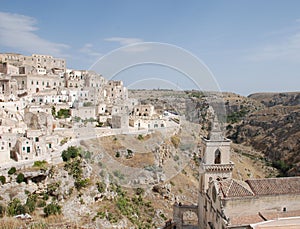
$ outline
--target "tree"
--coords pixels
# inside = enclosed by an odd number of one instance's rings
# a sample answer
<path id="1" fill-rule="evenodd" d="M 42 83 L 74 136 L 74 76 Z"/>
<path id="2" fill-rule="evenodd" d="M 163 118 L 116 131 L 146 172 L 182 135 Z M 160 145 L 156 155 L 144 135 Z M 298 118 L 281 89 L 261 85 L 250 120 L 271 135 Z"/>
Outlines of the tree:
<path id="1" fill-rule="evenodd" d="M 25 181 L 25 177 L 23 173 L 20 173 L 18 174 L 16 179 L 17 183 L 21 183 Z"/>
<path id="2" fill-rule="evenodd" d="M 57 112 L 57 116 L 55 117 L 60 118 L 69 118 L 71 116 L 70 113 L 70 109 L 61 109 Z"/>
<path id="3" fill-rule="evenodd" d="M 52 116 L 55 117 L 56 113 L 56 109 L 54 105 L 51 110 Z"/>
<path id="4" fill-rule="evenodd" d="M 11 167 L 8 172 L 9 175 L 11 175 L 15 173 L 16 172 L 16 168 L 15 167 Z"/>
<path id="5" fill-rule="evenodd" d="M 76 147 L 72 146 L 68 147 L 67 150 L 64 150 L 62 153 L 62 157 L 63 161 L 67 162 L 68 161 L 72 158 L 75 158 L 80 155 L 80 149 Z"/>
<path id="6" fill-rule="evenodd" d="M 5 176 L 0 176 L 0 181 L 3 185 L 4 184 L 6 183 L 6 179 Z"/>

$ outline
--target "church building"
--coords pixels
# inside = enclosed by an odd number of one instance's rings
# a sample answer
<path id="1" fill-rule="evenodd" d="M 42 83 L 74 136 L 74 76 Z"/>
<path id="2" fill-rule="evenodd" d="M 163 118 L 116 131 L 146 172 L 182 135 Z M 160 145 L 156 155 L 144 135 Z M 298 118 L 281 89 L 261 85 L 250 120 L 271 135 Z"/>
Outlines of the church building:
<path id="1" fill-rule="evenodd" d="M 180 229 L 184 228 L 211 229 L 239 229 L 280 228 L 300 228 L 300 177 L 271 178 L 257 179 L 250 179 L 245 181 L 233 179 L 232 174 L 234 167 L 234 163 L 230 161 L 230 147 L 231 141 L 225 138 L 215 116 L 212 126 L 212 130 L 207 138 L 202 138 L 202 145 L 200 151 L 200 166 L 199 170 L 200 176 L 199 187 L 198 206 L 192 206 L 174 203 L 173 222 L 170 226 L 164 228 L 173 228 Z M 198 225 L 193 225 L 186 224 L 183 220 L 183 214 L 188 211 L 196 213 L 198 217 Z"/>

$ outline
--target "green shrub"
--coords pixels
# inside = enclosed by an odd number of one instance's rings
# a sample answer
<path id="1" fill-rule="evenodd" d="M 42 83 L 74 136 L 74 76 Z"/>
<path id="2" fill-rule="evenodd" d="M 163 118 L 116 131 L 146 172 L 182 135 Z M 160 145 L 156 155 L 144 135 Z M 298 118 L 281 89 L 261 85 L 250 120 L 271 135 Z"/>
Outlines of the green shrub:
<path id="1" fill-rule="evenodd" d="M 46 206 L 46 202 L 43 200 L 38 200 L 37 205 L 37 207 L 42 208 L 40 207 L 45 207 Z"/>
<path id="2" fill-rule="evenodd" d="M 105 124 L 103 122 L 99 122 L 99 120 L 96 126 L 97 127 L 101 127 Z"/>
<path id="3" fill-rule="evenodd" d="M 120 172 L 122 171 L 116 170 L 114 172 L 113 170 L 113 175 L 121 180 L 124 180 L 125 177 L 123 176 L 125 175 Z"/>
<path id="4" fill-rule="evenodd" d="M 55 118 L 56 112 L 56 108 L 53 106 L 51 109 L 52 116 L 54 116 Z"/>
<path id="5" fill-rule="evenodd" d="M 57 215 L 61 214 L 61 206 L 55 203 L 51 203 L 49 204 L 45 207 L 43 211 L 44 211 L 46 217 L 50 216 L 51 215 Z"/>
<path id="6" fill-rule="evenodd" d="M 11 175 L 15 173 L 16 172 L 16 168 L 15 167 L 11 167 L 9 171 L 8 172 L 9 175 Z"/>
<path id="7" fill-rule="evenodd" d="M 33 167 L 41 168 L 45 168 L 47 164 L 48 163 L 44 160 L 42 161 L 35 161 Z"/>
<path id="8" fill-rule="evenodd" d="M 1 203 L 0 205 L 0 218 L 2 218 L 5 214 L 6 209 L 5 206 L 4 207 Z"/>
<path id="9" fill-rule="evenodd" d="M 99 193 L 103 193 L 105 190 L 106 186 L 104 182 L 97 182 L 96 186 L 97 184 L 97 190 L 98 188 Z"/>
<path id="10" fill-rule="evenodd" d="M 173 135 L 171 138 L 171 141 L 175 148 L 179 148 L 178 147 L 180 143 L 180 139 L 177 135 Z"/>
<path id="11" fill-rule="evenodd" d="M 48 200 L 49 198 L 49 194 L 45 192 L 46 193 L 44 193 L 42 198 L 44 199 L 42 200 Z"/>
<path id="12" fill-rule="evenodd" d="M 80 190 L 82 188 L 87 187 L 90 181 L 87 177 L 86 179 L 77 179 L 74 184 L 74 185 L 77 190 Z"/>
<path id="13" fill-rule="evenodd" d="M 279 160 L 275 161 L 273 161 L 272 164 L 273 167 L 277 168 L 280 172 L 279 176 L 282 177 L 284 177 L 288 175 L 288 173 L 287 175 L 288 170 L 292 168 L 292 166 L 288 165 L 285 161 Z"/>
<path id="14" fill-rule="evenodd" d="M 120 152 L 118 150 L 115 155 L 115 157 L 119 158 L 120 156 Z"/>
<path id="15" fill-rule="evenodd" d="M 80 179 L 83 171 L 82 170 L 81 164 L 81 160 L 82 159 L 79 158 L 75 159 L 66 163 L 65 166 L 65 170 L 68 171 L 69 175 L 71 175 L 75 178 L 73 179 Z"/>
<path id="16" fill-rule="evenodd" d="M 3 184 L 7 183 L 6 182 L 6 177 L 4 176 L 0 176 L 0 182 Z"/>
<path id="17" fill-rule="evenodd" d="M 138 140 L 143 140 L 144 139 L 143 135 L 139 134 L 138 136 Z"/>
<path id="18" fill-rule="evenodd" d="M 17 176 L 16 181 L 17 183 L 21 183 L 25 181 L 25 177 L 23 173 L 19 173 Z"/>
<path id="19" fill-rule="evenodd" d="M 84 102 L 83 105 L 84 107 L 88 107 L 93 105 L 93 103 L 91 102 Z"/>
<path id="20" fill-rule="evenodd" d="M 25 206 L 28 210 L 29 213 L 31 213 L 35 210 L 36 206 L 37 196 L 36 194 L 33 194 L 31 195 L 27 198 Z"/>
<path id="21" fill-rule="evenodd" d="M 83 151 L 81 154 L 84 159 L 89 160 L 92 158 L 93 153 L 89 151 Z"/>
<path id="22" fill-rule="evenodd" d="M 7 213 L 9 216 L 13 216 L 21 214 L 25 214 L 26 213 L 26 209 L 25 206 L 22 205 L 20 200 L 18 198 L 14 198 L 8 205 L 7 209 Z"/>
<path id="23" fill-rule="evenodd" d="M 60 145 L 63 145 L 68 142 L 68 137 L 63 138 L 60 142 Z"/>
<path id="24" fill-rule="evenodd" d="M 143 195 L 145 191 L 143 190 L 145 189 L 138 187 L 140 188 L 137 188 L 135 192 L 137 196 L 138 195 Z"/>
<path id="25" fill-rule="evenodd" d="M 70 113 L 70 109 L 60 109 L 57 113 L 56 117 L 59 118 L 69 118 L 71 116 Z"/>
<path id="26" fill-rule="evenodd" d="M 47 185 L 47 194 L 53 196 L 55 192 L 59 187 L 60 186 L 60 182 L 53 182 L 55 183 L 51 183 Z M 45 198 L 45 193 L 44 196 Z"/>

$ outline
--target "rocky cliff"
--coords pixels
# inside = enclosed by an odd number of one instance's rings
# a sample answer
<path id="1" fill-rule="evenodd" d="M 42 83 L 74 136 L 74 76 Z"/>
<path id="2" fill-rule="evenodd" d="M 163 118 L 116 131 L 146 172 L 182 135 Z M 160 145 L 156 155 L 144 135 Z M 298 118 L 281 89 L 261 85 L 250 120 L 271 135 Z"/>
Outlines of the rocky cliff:
<path id="1" fill-rule="evenodd" d="M 228 131 L 228 136 L 234 141 L 239 144 L 244 144 L 253 146 L 257 150 L 261 151 L 266 157 L 266 159 L 276 167 L 281 170 L 281 175 L 288 176 L 300 175 L 300 105 L 300 93 L 260 93 L 251 95 L 250 94 L 249 98 L 256 100 L 265 106 L 263 109 L 249 113 L 243 120 Z"/>

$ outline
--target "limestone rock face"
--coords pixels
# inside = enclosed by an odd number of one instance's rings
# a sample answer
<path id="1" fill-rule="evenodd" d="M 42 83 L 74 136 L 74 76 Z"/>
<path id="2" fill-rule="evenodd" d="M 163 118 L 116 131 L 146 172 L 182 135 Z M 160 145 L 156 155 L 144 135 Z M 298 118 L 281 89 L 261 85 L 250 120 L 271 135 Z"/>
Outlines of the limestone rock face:
<path id="1" fill-rule="evenodd" d="M 52 127 L 53 118 L 52 115 L 42 112 L 37 114 L 30 112 L 26 112 L 24 116 L 24 121 L 30 129 L 34 129 L 35 130 L 43 128 L 43 129 L 47 129 Z"/>
<path id="2" fill-rule="evenodd" d="M 236 125 L 234 129 L 228 132 L 230 138 L 236 142 L 236 143 L 250 145 L 257 150 L 262 152 L 272 162 L 276 162 L 281 161 L 288 166 L 289 170 L 286 175 L 300 175 L 299 167 L 300 165 L 300 157 L 299 153 L 300 149 L 300 143 L 298 139 L 300 139 L 300 93 L 279 93 L 275 94 L 269 93 L 252 94 L 250 97 L 258 100 L 267 106 L 259 111 L 253 112 L 246 116 L 242 122 Z"/>

